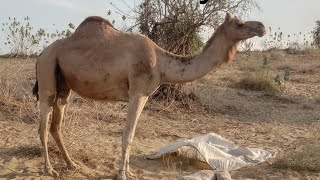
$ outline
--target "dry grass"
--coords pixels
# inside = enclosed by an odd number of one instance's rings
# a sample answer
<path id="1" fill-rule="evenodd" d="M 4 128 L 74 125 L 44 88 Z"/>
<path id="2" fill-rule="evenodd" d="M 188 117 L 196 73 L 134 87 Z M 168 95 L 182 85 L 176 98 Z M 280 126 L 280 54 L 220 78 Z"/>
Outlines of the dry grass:
<path id="1" fill-rule="evenodd" d="M 235 84 L 234 85 L 235 87 L 240 88 L 246 90 L 260 91 L 264 91 L 268 92 L 273 93 L 279 92 L 279 87 L 273 80 L 268 77 L 264 77 L 263 75 L 256 73 L 254 74 L 252 74 L 248 75 Z"/>
<path id="2" fill-rule="evenodd" d="M 279 157 L 276 160 L 273 165 L 274 168 L 285 169 L 293 170 L 298 171 L 304 171 L 319 172 L 320 174 L 320 143 L 319 145 L 320 137 L 320 122 L 312 124 L 313 128 L 310 129 L 310 135 L 312 139 L 308 141 L 303 141 L 296 145 L 296 148 L 285 154 L 283 154 Z"/>
<path id="3" fill-rule="evenodd" d="M 316 51 L 306 55 L 288 55 L 282 52 L 272 52 L 265 54 L 271 59 L 268 70 L 271 75 L 278 73 L 284 67 L 289 66 L 293 72 L 292 79 L 282 92 L 274 95 L 265 92 L 273 89 L 262 79 L 255 79 L 261 70 L 261 63 L 260 58 L 264 54 L 257 52 L 251 54 L 249 59 L 244 55 L 237 55 L 237 61 L 230 65 L 221 67 L 217 72 L 212 73 L 197 81 L 186 85 L 184 89 L 191 97 L 181 102 L 148 102 L 138 124 L 136 135 L 132 147 L 132 153 L 130 164 L 134 172 L 142 179 L 176 179 L 199 170 L 209 168 L 196 161 L 192 153 L 153 161 L 145 160 L 144 156 L 170 142 L 180 138 L 189 138 L 209 132 L 215 132 L 233 141 L 239 146 L 260 147 L 269 147 L 280 151 L 279 157 L 273 165 L 263 164 L 254 167 L 241 169 L 232 173 L 233 178 L 274 179 L 303 179 L 307 178 L 315 179 L 320 178 L 319 165 L 319 159 L 320 147 L 315 143 L 319 141 L 318 134 L 320 127 L 315 125 L 320 116 L 319 87 L 320 78 L 317 76 L 320 53 Z M 68 171 L 64 162 L 52 138 L 49 141 L 51 163 L 60 174 L 60 179 L 112 179 L 117 172 L 121 154 L 121 146 L 122 128 L 125 121 L 127 104 L 110 102 L 96 102 L 84 99 L 72 93 L 63 127 L 63 133 L 70 155 L 85 170 L 81 171 Z M 6 59 L 0 59 L 0 148 L 0 178 L 8 179 L 19 178 L 51 178 L 42 176 L 43 161 L 40 142 L 37 132 L 39 119 L 38 108 L 31 93 L 32 86 L 35 81 L 34 60 Z M 301 169 L 308 173 L 298 173 Z"/>
<path id="4" fill-rule="evenodd" d="M 309 142 L 313 144 L 311 144 L 303 146 L 299 149 L 289 153 L 280 158 L 276 160 L 273 166 L 276 168 L 284 169 L 288 169 L 298 171 L 309 171 L 320 172 L 320 148 L 319 141 L 316 142 Z"/>
<path id="5" fill-rule="evenodd" d="M 286 51 L 287 54 L 291 54 L 295 55 L 299 54 L 302 55 L 300 54 L 304 55 L 307 55 L 313 52 L 314 51 L 316 50 L 312 48 L 303 47 L 305 48 L 301 47 L 299 48 L 287 48 Z"/>
<path id="6" fill-rule="evenodd" d="M 261 53 L 258 55 L 254 54 L 246 57 L 246 61 L 240 66 L 240 70 L 244 72 L 242 77 L 231 86 L 237 88 L 238 88 L 246 90 L 257 91 L 263 91 L 273 93 L 273 94 L 280 91 L 281 86 L 280 86 L 274 81 L 275 73 L 275 72 L 270 69 L 270 67 L 274 61 L 278 61 L 282 58 L 283 54 L 281 52 L 277 51 L 272 51 L 269 53 Z M 265 62 L 264 64 L 263 59 L 267 60 L 266 64 Z"/>
<path id="7" fill-rule="evenodd" d="M 32 85 L 32 73 L 25 73 L 30 71 L 32 67 L 31 64 L 35 63 L 31 60 L 20 61 L 11 60 L 5 59 L 7 60 L 1 60 L 0 75 L 1 73 L 0 82 L 0 104 L 2 111 L 1 111 L 5 116 L 18 121 L 22 121 L 25 123 L 34 123 L 37 115 L 37 109 L 34 105 L 35 100 L 33 96 L 29 93 Z"/>

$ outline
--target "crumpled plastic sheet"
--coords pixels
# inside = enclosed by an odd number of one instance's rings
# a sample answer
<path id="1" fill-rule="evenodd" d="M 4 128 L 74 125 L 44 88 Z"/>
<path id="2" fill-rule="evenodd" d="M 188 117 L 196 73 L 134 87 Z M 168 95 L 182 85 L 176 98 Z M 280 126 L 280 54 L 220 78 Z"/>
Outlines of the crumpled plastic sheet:
<path id="1" fill-rule="evenodd" d="M 191 139 L 181 139 L 175 142 L 169 144 L 163 147 L 157 152 L 148 156 L 147 159 L 155 159 L 159 158 L 165 154 L 177 152 L 179 148 L 185 146 L 189 146 L 195 148 L 199 153 L 204 160 L 216 171 L 229 171 L 236 170 L 242 167 L 250 165 L 255 165 L 259 163 L 263 162 L 269 158 L 274 158 L 277 153 L 275 150 L 265 150 L 257 148 L 238 147 L 232 142 L 215 133 L 210 133 L 205 135 L 196 137 Z"/>

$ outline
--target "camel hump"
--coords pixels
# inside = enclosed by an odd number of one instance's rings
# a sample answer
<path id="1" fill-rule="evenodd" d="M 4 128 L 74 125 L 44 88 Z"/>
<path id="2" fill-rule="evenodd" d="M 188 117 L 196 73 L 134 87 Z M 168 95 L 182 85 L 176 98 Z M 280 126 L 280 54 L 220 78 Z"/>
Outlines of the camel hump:
<path id="1" fill-rule="evenodd" d="M 79 26 L 79 27 L 86 24 L 94 22 L 97 23 L 99 23 L 111 26 L 112 27 L 114 26 L 107 20 L 99 16 L 90 16 L 86 18 Z"/>

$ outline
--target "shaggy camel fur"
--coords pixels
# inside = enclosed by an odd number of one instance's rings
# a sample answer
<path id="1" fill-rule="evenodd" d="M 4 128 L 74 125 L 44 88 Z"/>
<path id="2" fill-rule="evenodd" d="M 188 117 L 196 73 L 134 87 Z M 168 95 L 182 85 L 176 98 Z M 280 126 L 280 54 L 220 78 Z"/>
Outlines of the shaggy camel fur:
<path id="1" fill-rule="evenodd" d="M 129 152 L 139 117 L 149 96 L 162 84 L 188 82 L 200 78 L 221 65 L 232 60 L 236 52 L 238 42 L 256 36 L 264 36 L 265 28 L 261 22 L 253 21 L 243 21 L 227 13 L 224 23 L 218 27 L 213 35 L 199 54 L 192 56 L 179 56 L 166 51 L 158 46 L 148 38 L 140 34 L 124 33 L 117 30 L 106 20 L 100 17 L 89 17 L 83 21 L 71 36 L 53 43 L 43 51 L 37 61 L 36 69 L 37 73 L 37 80 L 33 93 L 39 97 L 40 115 L 41 120 L 39 131 L 44 153 L 45 167 L 45 173 L 52 175 L 58 175 L 53 169 L 50 163 L 48 153 L 48 124 L 50 115 L 52 112 L 52 119 L 49 131 L 59 148 L 69 168 L 74 170 L 78 166 L 72 161 L 64 145 L 61 132 L 61 126 L 65 107 L 71 90 L 84 97 L 96 100 L 112 100 L 129 102 L 126 122 L 123 133 L 122 144 L 122 155 L 119 172 L 118 179 L 123 179 L 134 177 L 129 170 Z"/>

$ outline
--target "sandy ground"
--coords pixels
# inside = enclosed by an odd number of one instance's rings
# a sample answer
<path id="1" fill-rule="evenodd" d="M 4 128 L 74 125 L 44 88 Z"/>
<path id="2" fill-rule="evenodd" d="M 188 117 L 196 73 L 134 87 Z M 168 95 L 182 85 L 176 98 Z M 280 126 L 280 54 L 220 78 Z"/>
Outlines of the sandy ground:
<path id="1" fill-rule="evenodd" d="M 287 65 L 291 71 L 291 80 L 285 84 L 283 92 L 274 95 L 261 91 L 252 91 L 240 89 L 233 85 L 246 75 L 246 69 L 253 64 L 260 64 L 261 53 L 252 53 L 251 60 L 247 60 L 245 55 L 238 55 L 235 62 L 229 65 L 225 65 L 218 70 L 192 83 L 188 83 L 185 88 L 187 92 L 192 92 L 197 96 L 198 101 L 167 103 L 149 101 L 139 121 L 132 149 L 130 165 L 134 173 L 141 179 L 178 179 L 183 175 L 187 175 L 203 169 L 210 169 L 208 165 L 187 157 L 165 157 L 158 160 L 146 160 L 145 155 L 155 151 L 166 144 L 180 138 L 191 138 L 195 136 L 211 132 L 217 133 L 235 142 L 238 146 L 242 146 L 278 149 L 280 158 L 305 145 L 319 142 L 320 114 L 320 53 L 314 53 L 306 55 L 289 55 L 277 51 L 276 58 L 270 64 L 270 74 L 282 72 Z M 63 132 L 67 148 L 75 161 L 82 169 L 73 171 L 68 170 L 52 138 L 49 139 L 49 153 L 54 169 L 58 171 L 61 179 L 114 179 L 117 171 L 121 153 L 121 145 L 122 127 L 125 121 L 126 103 L 100 102 L 95 102 L 83 99 L 73 94 L 66 115 Z M 42 174 L 44 164 L 40 142 L 37 131 L 39 119 L 37 107 L 31 94 L 31 87 L 34 82 L 34 60 L 0 59 L 0 157 L 0 179 L 54 179 Z M 320 179 L 320 172 L 310 171 L 301 171 L 277 168 L 273 164 L 276 159 L 272 159 L 253 167 L 247 167 L 230 173 L 234 179 Z"/>

